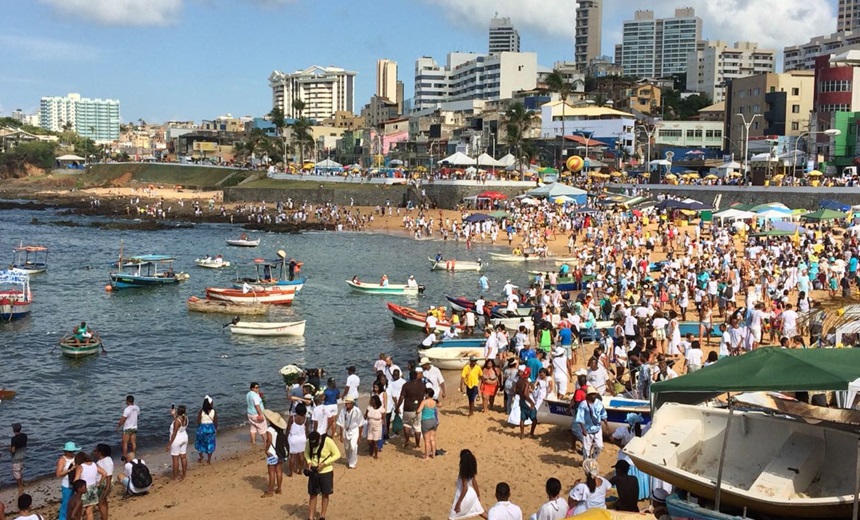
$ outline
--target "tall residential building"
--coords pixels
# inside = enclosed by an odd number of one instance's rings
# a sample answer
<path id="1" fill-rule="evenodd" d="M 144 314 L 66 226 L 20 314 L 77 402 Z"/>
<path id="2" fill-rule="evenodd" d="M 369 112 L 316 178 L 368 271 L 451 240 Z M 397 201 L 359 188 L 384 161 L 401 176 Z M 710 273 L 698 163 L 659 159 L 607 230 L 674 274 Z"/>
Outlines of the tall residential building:
<path id="1" fill-rule="evenodd" d="M 82 98 L 79 93 L 70 93 L 64 97 L 43 97 L 40 102 L 39 125 L 43 128 L 54 131 L 62 131 L 66 125 L 70 125 L 71 129 L 83 137 L 91 139 L 97 142 L 110 142 L 120 138 L 120 104 L 119 100 Z"/>
<path id="2" fill-rule="evenodd" d="M 759 49 L 756 42 L 737 42 L 732 46 L 725 42 L 719 41 L 700 41 L 697 45 L 696 51 L 688 55 L 686 90 L 705 93 L 715 104 L 725 100 L 726 83 L 731 80 L 748 76 L 776 72 L 776 51 L 772 49 Z"/>
<path id="3" fill-rule="evenodd" d="M 505 17 L 499 18 L 497 12 L 495 17 L 491 19 L 489 29 L 489 41 L 488 50 L 490 54 L 494 54 L 504 52 L 520 52 L 520 37 L 518 32 L 513 25 L 510 18 Z"/>
<path id="4" fill-rule="evenodd" d="M 295 100 L 301 100 L 306 104 L 302 115 L 312 119 L 322 120 L 332 118 L 337 111 L 354 112 L 354 87 L 356 72 L 334 67 L 313 66 L 304 70 L 288 73 L 273 71 L 268 80 L 273 93 L 273 108 L 281 108 L 286 118 L 294 118 L 300 115 L 293 107 Z"/>
<path id="5" fill-rule="evenodd" d="M 693 8 L 675 9 L 675 17 L 655 20 L 653 11 L 647 10 L 636 11 L 633 20 L 624 21 L 621 52 L 622 64 L 625 76 L 664 77 L 673 74 L 682 74 L 686 72 L 688 55 L 696 50 L 696 43 L 701 40 L 702 20 L 696 16 Z"/>
<path id="6" fill-rule="evenodd" d="M 397 103 L 399 100 L 397 93 L 397 83 L 398 69 L 397 62 L 386 59 L 381 59 L 377 61 L 376 78 L 376 96 Z"/>
<path id="7" fill-rule="evenodd" d="M 537 53 L 524 53 L 505 52 L 488 56 L 471 53 L 448 53 L 446 66 L 442 67 L 431 57 L 423 57 L 416 60 L 415 71 L 415 87 L 414 110 L 420 110 L 435 107 L 444 102 L 467 100 L 498 100 L 511 98 L 515 91 L 535 89 L 537 78 Z"/>
<path id="8" fill-rule="evenodd" d="M 784 63 L 785 72 L 796 70 L 814 70 L 816 59 L 820 56 L 835 54 L 842 54 L 851 50 L 860 50 L 860 28 L 853 30 L 843 31 L 824 36 L 817 36 L 810 39 L 807 43 L 785 47 L 783 51 Z"/>
<path id="9" fill-rule="evenodd" d="M 576 0 L 577 5 L 576 10 L 574 60 L 579 70 L 584 70 L 593 59 L 601 55 L 602 19 L 602 0 Z"/>
<path id="10" fill-rule="evenodd" d="M 837 32 L 850 31 L 860 29 L 860 0 L 839 0 L 838 5 Z"/>

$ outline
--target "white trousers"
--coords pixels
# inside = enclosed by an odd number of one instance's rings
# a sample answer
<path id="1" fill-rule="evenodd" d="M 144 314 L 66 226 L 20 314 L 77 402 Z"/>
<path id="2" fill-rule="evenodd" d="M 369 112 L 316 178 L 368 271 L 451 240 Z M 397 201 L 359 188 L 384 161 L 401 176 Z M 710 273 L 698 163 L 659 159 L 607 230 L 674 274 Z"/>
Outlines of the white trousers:
<path id="1" fill-rule="evenodd" d="M 358 457 L 358 443 L 360 436 L 360 428 L 355 428 L 344 431 L 344 450 L 347 463 L 349 468 L 356 468 Z"/>
<path id="2" fill-rule="evenodd" d="M 603 448 L 603 433 L 602 430 L 595 433 L 586 433 L 583 439 L 583 459 L 594 458 L 596 459 Z"/>

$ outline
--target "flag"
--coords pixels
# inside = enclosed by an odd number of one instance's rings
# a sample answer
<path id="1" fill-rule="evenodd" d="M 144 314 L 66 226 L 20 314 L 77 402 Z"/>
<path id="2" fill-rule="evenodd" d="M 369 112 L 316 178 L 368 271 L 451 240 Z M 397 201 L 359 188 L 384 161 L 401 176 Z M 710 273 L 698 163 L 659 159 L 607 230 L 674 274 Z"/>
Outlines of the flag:
<path id="1" fill-rule="evenodd" d="M 242 288 L 243 294 L 247 294 L 247 293 L 252 291 L 254 289 L 249 284 L 245 283 L 244 282 Z"/>

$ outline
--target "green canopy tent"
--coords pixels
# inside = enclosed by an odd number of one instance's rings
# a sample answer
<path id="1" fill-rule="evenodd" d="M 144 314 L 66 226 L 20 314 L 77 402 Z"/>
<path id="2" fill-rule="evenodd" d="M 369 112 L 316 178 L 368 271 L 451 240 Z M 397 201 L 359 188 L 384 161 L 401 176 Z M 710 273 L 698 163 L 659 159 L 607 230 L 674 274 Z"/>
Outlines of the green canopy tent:
<path id="1" fill-rule="evenodd" d="M 795 231 L 779 230 L 771 230 L 752 234 L 751 237 L 780 237 L 791 236 L 795 235 Z"/>
<path id="2" fill-rule="evenodd" d="M 714 364 L 693 373 L 651 385 L 652 400 L 655 409 L 667 402 L 694 404 L 702 402 L 727 392 L 784 391 L 843 391 L 856 388 L 860 374 L 860 349 L 801 349 L 761 348 L 742 356 L 725 358 Z"/>
<path id="3" fill-rule="evenodd" d="M 829 220 L 843 219 L 846 218 L 846 213 L 828 209 L 820 209 L 820 210 L 810 213 L 805 214 L 800 216 L 801 219 L 810 221 L 819 222 Z"/>
<path id="4" fill-rule="evenodd" d="M 488 214 L 489 216 L 494 218 L 495 219 L 501 219 L 510 217 L 510 216 L 507 212 L 503 211 L 493 211 Z"/>

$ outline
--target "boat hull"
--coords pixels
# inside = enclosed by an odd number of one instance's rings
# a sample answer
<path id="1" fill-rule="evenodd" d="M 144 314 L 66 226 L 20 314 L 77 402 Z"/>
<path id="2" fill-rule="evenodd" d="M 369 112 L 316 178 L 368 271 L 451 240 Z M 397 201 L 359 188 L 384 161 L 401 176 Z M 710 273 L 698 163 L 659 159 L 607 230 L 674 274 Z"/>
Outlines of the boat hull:
<path id="1" fill-rule="evenodd" d="M 295 295 L 294 290 L 286 291 L 275 291 L 259 293 L 250 292 L 245 293 L 241 290 L 234 289 L 212 288 L 206 288 L 206 295 L 208 299 L 219 300 L 237 303 L 255 303 L 285 305 L 291 305 Z"/>
<path id="2" fill-rule="evenodd" d="M 650 423 L 651 419 L 650 405 L 648 401 L 613 397 L 603 397 L 604 407 L 607 413 L 607 421 L 611 430 L 626 424 L 627 413 L 637 413 L 643 416 L 644 424 Z M 540 423 L 570 427 L 573 420 L 572 414 L 568 412 L 569 400 L 545 399 L 537 411 L 537 418 Z"/>
<path id="3" fill-rule="evenodd" d="M 456 348 L 467 349 L 478 348 L 482 349 L 487 340 L 483 338 L 469 338 L 463 339 L 457 338 L 459 339 L 442 340 L 437 342 L 432 345 L 433 348 Z"/>
<path id="4" fill-rule="evenodd" d="M 227 245 L 235 247 L 246 247 L 251 248 L 259 246 L 261 239 L 252 240 L 230 239 L 226 239 Z"/>
<path id="5" fill-rule="evenodd" d="M 693 335 L 694 337 L 698 337 L 700 327 L 698 322 L 679 322 L 679 329 L 682 337 L 689 333 Z M 713 323 L 711 328 L 710 335 L 712 337 L 720 337 L 721 333 L 719 329 L 719 324 Z"/>
<path id="6" fill-rule="evenodd" d="M 245 322 L 241 322 L 230 326 L 231 333 L 240 335 L 263 336 L 304 336 L 306 321 L 279 323 L 265 323 L 261 324 Z M 261 327 L 252 325 L 272 325 Z"/>
<path id="7" fill-rule="evenodd" d="M 188 310 L 193 312 L 210 313 L 219 313 L 235 315 L 264 315 L 269 311 L 266 305 L 254 303 L 234 303 L 226 301 L 202 299 L 192 296 L 186 301 Z"/>
<path id="8" fill-rule="evenodd" d="M 345 281 L 350 287 L 354 291 L 369 294 L 392 294 L 415 295 L 419 294 L 419 288 L 400 284 L 390 284 L 387 286 L 383 286 L 376 284 L 357 284 L 349 280 Z"/>
<path id="9" fill-rule="evenodd" d="M 483 348 L 459 349 L 445 349 L 431 348 L 418 351 L 419 357 L 427 357 L 431 362 L 431 364 L 442 370 L 462 370 L 469 362 L 471 356 L 478 358 L 478 364 L 483 367 L 484 361 L 481 357 L 483 354 Z"/>
<path id="10" fill-rule="evenodd" d="M 101 341 L 94 342 L 86 343 L 79 346 L 75 346 L 74 342 L 64 342 L 60 344 L 60 350 L 62 355 L 71 358 L 79 358 L 99 354 L 101 347 Z"/>
<path id="11" fill-rule="evenodd" d="M 256 289 L 259 288 L 267 288 L 271 287 L 278 288 L 293 288 L 297 292 L 301 291 L 306 281 L 306 277 L 302 277 L 291 280 L 280 280 L 273 282 L 266 282 L 246 280 L 234 280 L 232 287 L 236 289 L 242 289 L 246 284 L 250 285 Z"/>
<path id="12" fill-rule="evenodd" d="M 17 265 L 13 264 L 12 268 L 22 271 L 28 274 L 38 274 L 43 273 L 47 271 L 47 264 L 33 264 Z"/>
<path id="13" fill-rule="evenodd" d="M 443 260 L 438 262 L 431 258 L 427 258 L 431 263 L 431 271 L 471 271 L 480 272 L 482 268 L 482 263 L 469 261 Z"/>
<path id="14" fill-rule="evenodd" d="M 220 269 L 225 267 L 229 267 L 231 265 L 229 261 L 217 262 L 211 261 L 207 261 L 204 259 L 195 259 L 195 264 L 199 267 L 211 269 Z"/>
<path id="15" fill-rule="evenodd" d="M 137 288 L 156 287 L 177 284 L 180 280 L 176 277 L 147 277 L 119 274 L 110 274 L 111 286 L 116 289 Z"/>
<path id="16" fill-rule="evenodd" d="M 705 508 L 701 506 L 682 499 L 674 493 L 666 498 L 666 506 L 672 518 L 684 518 L 694 520 L 748 520 L 747 518 L 723 513 Z"/>
<path id="17" fill-rule="evenodd" d="M 857 434 L 833 428 L 755 412 L 734 411 L 729 423 L 729 410 L 672 404 L 666 404 L 656 412 L 652 426 L 642 437 L 631 440 L 624 450 L 639 470 L 709 500 L 714 500 L 719 461 L 724 459 L 721 489 L 721 503 L 763 514 L 796 518 L 837 518 L 850 516 L 852 510 Z M 729 449 L 721 456 L 723 442 L 727 429 Z"/>
<path id="18" fill-rule="evenodd" d="M 413 309 L 399 306 L 389 302 L 387 306 L 392 313 L 392 317 L 395 327 L 416 330 L 424 331 L 425 325 L 426 314 L 417 312 Z M 438 321 L 436 329 L 437 332 L 443 332 L 451 328 L 451 323 L 446 321 Z M 461 325 L 458 330 L 463 330 Z"/>
<path id="19" fill-rule="evenodd" d="M 22 319 L 30 314 L 30 305 L 33 300 L 21 301 L 21 297 L 20 293 L 8 293 L 0 292 L 0 321 L 6 321 Z"/>

